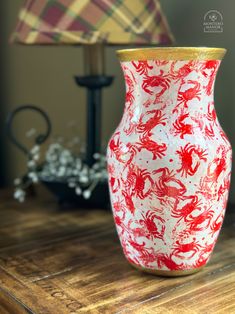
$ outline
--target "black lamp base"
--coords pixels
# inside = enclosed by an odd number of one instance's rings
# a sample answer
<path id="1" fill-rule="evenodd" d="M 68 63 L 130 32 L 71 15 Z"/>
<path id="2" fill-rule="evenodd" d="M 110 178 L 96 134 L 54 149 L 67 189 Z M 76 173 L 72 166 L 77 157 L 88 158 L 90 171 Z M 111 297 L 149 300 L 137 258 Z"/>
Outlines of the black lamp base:
<path id="1" fill-rule="evenodd" d="M 88 166 L 92 166 L 95 161 L 94 158 L 94 153 L 101 153 L 101 137 L 102 113 L 101 109 L 102 101 L 101 97 L 102 89 L 111 85 L 113 80 L 113 76 L 97 75 L 95 76 L 79 76 L 75 77 L 75 80 L 78 85 L 87 89 L 87 121 L 86 144 L 86 156 L 85 161 Z"/>

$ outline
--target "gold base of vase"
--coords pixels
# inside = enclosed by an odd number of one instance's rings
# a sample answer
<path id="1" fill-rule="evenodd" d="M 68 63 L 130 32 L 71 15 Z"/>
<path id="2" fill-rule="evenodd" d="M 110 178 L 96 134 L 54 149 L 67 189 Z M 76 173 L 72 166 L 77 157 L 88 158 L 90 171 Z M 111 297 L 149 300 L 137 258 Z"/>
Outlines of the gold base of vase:
<path id="1" fill-rule="evenodd" d="M 132 263 L 130 263 L 130 265 L 139 270 L 144 272 L 159 276 L 168 277 L 172 277 L 185 276 L 193 274 L 197 272 L 198 272 L 204 268 L 204 266 L 200 266 L 202 267 L 186 270 L 175 270 L 171 271 L 163 270 L 158 270 L 146 268 L 139 266 L 136 265 Z"/>

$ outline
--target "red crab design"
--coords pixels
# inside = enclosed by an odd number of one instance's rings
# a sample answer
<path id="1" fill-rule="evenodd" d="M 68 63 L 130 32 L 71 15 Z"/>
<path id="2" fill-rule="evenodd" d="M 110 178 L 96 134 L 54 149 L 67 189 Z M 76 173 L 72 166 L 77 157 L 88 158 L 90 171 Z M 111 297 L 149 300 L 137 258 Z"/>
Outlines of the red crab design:
<path id="1" fill-rule="evenodd" d="M 184 120 L 189 117 L 189 113 L 185 114 L 182 113 L 176 120 L 173 124 L 173 126 L 175 129 L 175 135 L 176 135 L 180 134 L 180 138 L 183 139 L 185 135 L 189 135 L 193 134 L 193 126 L 190 124 L 185 123 Z"/>
<path id="2" fill-rule="evenodd" d="M 217 150 L 217 153 L 220 155 L 217 157 L 209 164 L 207 172 L 207 181 L 212 183 L 212 185 L 215 184 L 217 184 L 219 176 L 220 176 L 222 172 L 226 171 L 226 160 L 227 156 L 226 155 L 228 151 L 226 150 L 224 146 L 220 146 Z"/>
<path id="3" fill-rule="evenodd" d="M 164 266 L 168 268 L 170 270 L 179 270 L 184 269 L 184 265 L 183 262 L 179 264 L 176 263 L 172 258 L 172 254 L 169 255 L 160 253 L 158 254 L 157 255 L 157 263 L 159 268 L 163 268 Z"/>
<path id="4" fill-rule="evenodd" d="M 130 155 L 129 156 L 128 160 L 126 160 L 126 165 L 123 167 L 125 168 L 129 166 L 136 155 L 138 151 L 138 149 L 135 144 L 129 143 L 127 143 L 126 146 L 127 150 L 126 154 Z"/>
<path id="5" fill-rule="evenodd" d="M 215 136 L 214 130 L 211 124 L 210 125 L 205 127 L 205 136 L 209 139 L 213 139 Z"/>
<path id="6" fill-rule="evenodd" d="M 128 230 L 125 225 L 124 222 L 126 213 L 124 211 L 122 214 L 122 217 L 116 214 L 114 214 L 114 219 L 116 226 L 117 226 L 121 229 L 120 234 L 123 234 L 126 230 L 128 233 Z"/>
<path id="7" fill-rule="evenodd" d="M 111 140 L 109 144 L 109 147 L 111 152 L 111 156 L 115 156 L 116 159 L 120 162 L 124 164 L 124 169 L 130 165 L 133 159 L 139 150 L 138 149 L 135 144 L 127 143 L 126 145 L 120 142 L 120 134 L 118 131 L 118 134 L 114 135 Z"/>
<path id="8" fill-rule="evenodd" d="M 140 252 L 144 250 L 145 249 L 146 243 L 144 242 L 141 244 L 140 244 L 135 241 L 130 237 L 129 238 L 127 241 L 128 244 L 137 251 Z"/>
<path id="9" fill-rule="evenodd" d="M 198 100 L 202 99 L 200 97 L 201 93 L 200 90 L 201 86 L 199 82 L 191 80 L 190 80 L 187 82 L 194 85 L 194 86 L 184 91 L 179 91 L 177 99 L 179 102 L 176 107 L 175 106 L 174 112 L 177 112 L 177 109 L 182 103 L 184 107 L 188 108 L 188 102 L 194 99 L 198 99 Z"/>
<path id="10" fill-rule="evenodd" d="M 206 90 L 206 93 L 208 96 L 211 95 L 214 83 L 217 70 L 218 66 L 219 66 L 219 62 L 216 60 L 217 61 L 209 60 L 205 65 L 204 69 L 208 69 L 211 70 L 209 75 L 204 70 L 203 74 L 206 78 L 207 77 L 209 76 L 209 80 L 207 86 L 204 86 Z"/>
<path id="11" fill-rule="evenodd" d="M 205 265 L 207 262 L 209 258 L 209 256 L 204 256 L 204 254 L 199 253 L 199 257 L 196 261 L 192 266 L 192 268 L 199 268 Z"/>
<path id="12" fill-rule="evenodd" d="M 112 193 L 116 193 L 119 189 L 120 188 L 120 184 L 119 180 L 114 177 L 110 177 L 109 181 L 112 192 Z"/>
<path id="13" fill-rule="evenodd" d="M 140 263 L 143 264 L 147 266 L 149 266 L 149 264 L 155 262 L 156 260 L 156 255 L 153 248 L 151 248 L 147 250 L 143 250 L 140 252 L 139 253 L 138 259 L 142 262 Z"/>
<path id="14" fill-rule="evenodd" d="M 133 214 L 134 214 L 135 210 L 136 209 L 132 199 L 132 195 L 131 195 L 125 191 L 122 191 L 122 194 L 124 197 L 127 209 Z"/>
<path id="15" fill-rule="evenodd" d="M 203 63 L 200 69 L 201 70 L 203 75 L 206 77 L 208 77 L 209 73 L 208 75 L 208 71 L 207 73 L 206 70 L 210 70 L 211 72 L 211 69 L 213 73 L 217 70 L 218 64 L 219 62 L 216 60 L 208 60 L 204 62 Z"/>
<path id="16" fill-rule="evenodd" d="M 130 238 L 128 241 L 129 246 L 134 249 L 138 252 L 138 260 L 142 261 L 141 262 L 141 264 L 143 264 L 147 266 L 151 263 L 155 261 L 156 259 L 156 255 L 153 248 L 146 248 L 146 245 L 144 241 L 142 244 L 140 244 Z M 138 264 L 140 264 L 139 262 Z"/>
<path id="17" fill-rule="evenodd" d="M 200 179 L 200 184 L 199 182 L 198 190 L 196 192 L 197 194 L 201 194 L 207 201 L 210 201 L 216 198 L 217 194 L 218 193 L 213 192 L 213 190 L 211 188 L 211 183 L 209 179 L 205 176 Z"/>
<path id="18" fill-rule="evenodd" d="M 174 67 L 177 62 L 178 61 L 173 61 L 175 62 L 172 62 L 170 70 L 171 76 L 172 78 L 177 80 L 177 81 L 184 78 L 188 75 L 194 70 L 195 66 L 195 62 L 193 61 L 191 61 L 184 65 L 182 67 L 175 71 Z"/>
<path id="19" fill-rule="evenodd" d="M 147 230 L 147 235 L 145 236 L 149 239 L 153 239 L 152 240 L 156 238 L 163 240 L 165 229 L 165 224 L 164 226 L 165 220 L 159 216 L 155 215 L 157 214 L 149 210 L 145 215 L 143 213 L 142 216 L 143 219 L 139 220 L 140 225 L 145 229 Z M 157 224 L 156 222 L 157 220 Z"/>
<path id="20" fill-rule="evenodd" d="M 226 178 L 225 178 L 223 183 L 220 186 L 218 190 L 218 196 L 217 200 L 219 201 L 224 195 L 228 190 L 229 192 L 230 183 L 230 179 L 231 171 Z"/>
<path id="21" fill-rule="evenodd" d="M 188 243 L 183 243 L 178 240 L 175 243 L 174 248 L 172 254 L 177 257 L 183 259 L 188 258 L 192 258 L 202 247 L 196 239 L 197 238 L 193 238 L 193 241 Z M 191 255 L 186 257 L 185 255 L 191 252 Z"/>
<path id="22" fill-rule="evenodd" d="M 214 211 L 209 207 L 200 214 L 196 216 L 190 215 L 186 218 L 186 222 L 189 223 L 189 227 L 191 231 L 191 232 L 195 232 L 204 230 L 208 228 L 210 224 L 210 222 L 214 215 Z M 207 222 L 205 226 L 205 224 L 206 220 Z"/>
<path id="23" fill-rule="evenodd" d="M 223 222 L 224 216 L 222 213 L 218 215 L 216 219 L 212 222 L 210 226 L 211 232 L 211 237 L 214 237 L 215 233 L 219 231 L 221 228 Z"/>
<path id="24" fill-rule="evenodd" d="M 220 133 L 220 135 L 226 144 L 230 143 L 229 142 L 227 135 L 225 134 L 226 133 L 221 130 Z"/>
<path id="25" fill-rule="evenodd" d="M 159 67 L 162 66 L 167 65 L 169 61 L 165 60 L 155 60 L 155 64 Z"/>
<path id="26" fill-rule="evenodd" d="M 212 89 L 213 87 L 214 81 L 219 63 L 217 60 L 207 60 L 202 66 L 201 68 L 202 74 L 206 77 L 210 76 L 209 77 L 208 85 L 206 87 L 205 85 L 207 95 L 210 95 L 212 93 Z M 208 71 L 205 70 L 209 70 L 209 74 Z"/>
<path id="27" fill-rule="evenodd" d="M 179 218 L 178 223 L 182 218 L 185 222 L 187 219 L 188 215 L 190 215 L 193 211 L 197 210 L 201 210 L 201 207 L 199 207 L 203 204 L 201 202 L 196 195 L 191 196 L 185 197 L 186 200 L 190 200 L 189 201 L 185 203 L 185 205 L 181 208 L 174 208 L 172 212 L 172 217 Z"/>
<path id="28" fill-rule="evenodd" d="M 210 102 L 209 104 L 208 102 L 208 106 L 206 118 L 211 122 L 212 122 L 212 125 L 216 124 L 217 120 L 217 117 L 216 112 L 214 108 L 214 102 Z"/>
<path id="29" fill-rule="evenodd" d="M 146 76 L 148 72 L 148 70 L 152 70 L 153 68 L 154 67 L 149 65 L 147 60 L 143 60 L 145 61 L 138 61 L 138 63 L 137 63 L 133 61 L 132 62 L 133 66 L 135 67 L 137 72 L 141 75 L 145 74 Z"/>
<path id="30" fill-rule="evenodd" d="M 125 114 L 126 118 L 124 122 L 123 120 L 123 128 L 124 132 L 128 135 L 131 135 L 135 130 L 137 126 L 137 121 L 134 120 L 134 108 L 132 107 L 130 108 L 125 108 Z"/>
<path id="31" fill-rule="evenodd" d="M 207 241 L 203 247 L 200 253 L 202 255 L 207 255 L 211 253 L 215 245 L 215 242 L 210 243 L 210 245 Z"/>
<path id="32" fill-rule="evenodd" d="M 147 108 L 153 103 L 151 99 L 147 99 L 143 104 L 144 107 Z"/>
<path id="33" fill-rule="evenodd" d="M 197 268 L 200 267 L 204 266 L 209 258 L 214 247 L 215 243 L 214 242 L 210 244 L 206 243 L 205 244 L 201 251 L 199 252 L 199 256 L 197 260 L 194 264 L 193 267 Z"/>
<path id="34" fill-rule="evenodd" d="M 111 155 L 111 156 L 115 156 L 118 161 L 122 163 L 126 162 L 125 161 L 123 158 L 123 151 L 122 146 L 120 140 L 120 132 L 116 132 L 111 139 L 109 143 L 109 147 Z"/>
<path id="35" fill-rule="evenodd" d="M 126 94 L 125 99 L 126 103 L 129 103 L 129 109 L 130 107 L 133 103 L 135 99 L 134 94 L 133 96 L 134 90 L 134 85 L 133 80 L 130 76 L 126 74 L 124 77 L 125 78 L 126 86 Z"/>
<path id="36" fill-rule="evenodd" d="M 192 121 L 194 121 L 196 125 L 195 127 L 198 127 L 200 130 L 202 132 L 204 128 L 204 115 L 199 113 L 195 113 L 194 116 L 192 116 L 190 117 Z"/>
<path id="37" fill-rule="evenodd" d="M 116 212 L 124 212 L 125 210 L 125 206 L 122 199 L 120 201 L 120 198 L 117 198 L 117 201 L 113 202 L 113 208 L 115 211 Z"/>
<path id="38" fill-rule="evenodd" d="M 164 168 L 160 168 L 157 170 L 153 171 L 153 174 L 159 174 L 160 172 L 161 176 L 158 179 L 158 180 L 155 184 L 152 192 L 156 195 L 162 204 L 167 203 L 169 198 L 174 200 L 174 208 L 179 202 L 179 200 L 183 199 L 183 197 L 187 190 L 183 183 L 179 180 L 175 178 L 175 174 L 174 176 L 171 171 L 166 167 Z"/>
<path id="39" fill-rule="evenodd" d="M 158 110 L 154 110 L 148 111 L 144 114 L 141 115 L 139 123 L 137 127 L 137 131 L 140 133 L 142 133 L 145 135 L 151 136 L 152 134 L 151 132 L 153 128 L 154 128 L 158 125 L 166 125 L 166 119 L 165 114 L 163 114 L 161 110 L 157 109 Z M 143 117 L 151 115 L 152 113 L 153 115 L 145 122 L 143 122 Z"/>
<path id="40" fill-rule="evenodd" d="M 157 158 L 161 158 L 164 156 L 167 149 L 167 145 L 165 143 L 159 144 L 151 139 L 150 137 L 146 136 L 140 136 L 140 142 L 137 142 L 136 144 L 138 148 L 139 152 L 140 151 L 143 149 L 145 149 L 149 151 L 153 154 L 153 158 L 151 159 L 156 160 Z"/>
<path id="41" fill-rule="evenodd" d="M 112 193 L 116 193 L 119 190 L 120 186 L 120 181 L 118 177 L 117 179 L 115 172 L 115 168 L 113 164 L 109 164 L 111 165 L 108 165 L 109 181 L 110 186 Z"/>
<path id="42" fill-rule="evenodd" d="M 141 169 L 137 166 L 131 165 L 128 170 L 127 177 L 124 183 L 126 188 L 130 193 L 131 196 L 135 196 L 141 199 L 143 199 L 147 197 L 151 192 L 151 188 L 153 183 L 153 181 L 149 172 L 145 169 Z M 146 185 L 147 180 L 149 184 L 149 187 L 146 192 L 144 192 Z"/>
<path id="43" fill-rule="evenodd" d="M 206 157 L 207 155 L 206 150 L 201 149 L 200 147 L 189 143 L 187 143 L 184 147 L 180 147 L 180 149 L 175 152 L 180 156 L 181 162 L 181 168 L 176 170 L 178 171 L 176 172 L 180 172 L 182 177 L 183 176 L 187 177 L 187 175 L 193 176 L 196 172 L 198 169 L 200 165 L 200 161 L 207 161 Z M 196 162 L 194 166 L 193 167 L 194 162 L 193 158 L 193 154 L 195 154 L 199 159 L 200 160 Z"/>
<path id="44" fill-rule="evenodd" d="M 157 76 L 148 76 L 146 75 L 143 80 L 142 87 L 145 92 L 151 95 L 153 95 L 154 92 L 148 88 L 158 87 L 161 87 L 161 91 L 156 95 L 156 99 L 158 98 L 165 93 L 165 92 L 170 86 L 170 79 L 168 75 L 163 75 L 163 70 L 160 70 L 160 74 Z"/>

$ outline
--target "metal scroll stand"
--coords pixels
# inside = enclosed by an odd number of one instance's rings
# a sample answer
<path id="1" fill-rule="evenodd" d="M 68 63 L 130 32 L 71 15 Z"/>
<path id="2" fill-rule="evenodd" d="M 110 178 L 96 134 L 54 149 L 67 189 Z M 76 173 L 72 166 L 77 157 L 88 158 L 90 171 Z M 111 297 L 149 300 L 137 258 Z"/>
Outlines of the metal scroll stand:
<path id="1" fill-rule="evenodd" d="M 48 138 L 50 136 L 52 127 L 51 126 L 51 122 L 47 114 L 41 109 L 35 106 L 31 105 L 22 105 L 14 110 L 8 115 L 6 123 L 6 131 L 9 138 L 16 147 L 23 152 L 26 156 L 30 156 L 30 151 L 22 144 L 19 141 L 16 137 L 13 131 L 13 123 L 16 116 L 24 111 L 28 111 L 29 110 L 34 111 L 40 114 L 44 120 L 46 124 L 46 133 L 37 135 L 34 141 L 36 145 L 42 145 Z"/>
<path id="2" fill-rule="evenodd" d="M 31 153 L 29 149 L 20 142 L 15 135 L 13 128 L 14 121 L 16 117 L 17 116 L 21 113 L 25 112 L 26 111 L 33 111 L 41 115 L 44 120 L 46 125 L 46 129 L 45 133 L 39 134 L 35 137 L 34 142 L 37 145 L 41 145 L 47 140 L 51 133 L 51 122 L 47 114 L 41 109 L 35 106 L 31 105 L 23 105 L 10 112 L 7 118 L 6 125 L 6 131 L 7 135 L 13 144 L 22 152 L 29 158 Z M 34 195 L 35 191 L 33 185 L 31 185 L 27 187 L 27 189 L 29 194 Z M 22 179 L 24 183 L 27 179 L 26 175 L 22 178 Z"/>

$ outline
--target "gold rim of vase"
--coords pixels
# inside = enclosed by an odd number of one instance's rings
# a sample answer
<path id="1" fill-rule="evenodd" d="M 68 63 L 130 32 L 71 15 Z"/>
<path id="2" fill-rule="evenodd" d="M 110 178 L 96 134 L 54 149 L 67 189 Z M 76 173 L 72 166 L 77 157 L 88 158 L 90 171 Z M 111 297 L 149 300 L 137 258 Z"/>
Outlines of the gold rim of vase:
<path id="1" fill-rule="evenodd" d="M 121 62 L 129 61 L 158 60 L 217 60 L 222 60 L 227 50 L 224 48 L 200 47 L 154 47 L 152 48 L 144 48 L 124 49 L 116 51 L 118 57 Z"/>
<path id="2" fill-rule="evenodd" d="M 159 276 L 168 277 L 172 277 L 185 276 L 193 274 L 198 272 L 202 270 L 205 266 L 202 266 L 197 268 L 185 270 L 172 270 L 174 271 L 168 270 L 159 270 L 146 268 L 139 266 L 136 265 L 132 263 L 129 264 L 135 268 L 135 269 L 148 273 Z"/>

